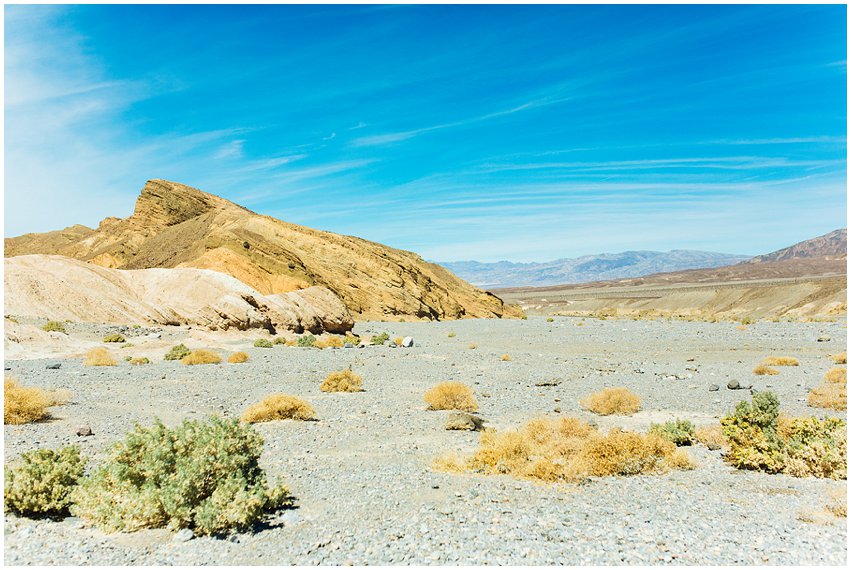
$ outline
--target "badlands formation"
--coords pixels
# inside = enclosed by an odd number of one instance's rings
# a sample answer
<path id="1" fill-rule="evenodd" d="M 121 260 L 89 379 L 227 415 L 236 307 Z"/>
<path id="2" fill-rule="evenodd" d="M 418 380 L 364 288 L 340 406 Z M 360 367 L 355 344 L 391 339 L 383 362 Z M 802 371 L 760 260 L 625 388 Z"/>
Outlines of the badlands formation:
<path id="1" fill-rule="evenodd" d="M 325 287 L 339 297 L 356 319 L 413 320 L 433 320 L 519 316 L 516 308 L 505 306 L 499 298 L 474 287 L 440 266 L 426 262 L 416 254 L 391 248 L 359 238 L 311 229 L 257 214 L 224 199 L 181 184 L 160 180 L 147 181 L 136 203 L 134 213 L 126 219 L 105 218 L 96 230 L 77 225 L 62 230 L 40 234 L 29 234 L 5 240 L 5 257 L 33 254 L 59 255 L 114 269 L 184 268 L 209 269 L 229 274 L 264 295 L 288 293 L 314 286 Z"/>

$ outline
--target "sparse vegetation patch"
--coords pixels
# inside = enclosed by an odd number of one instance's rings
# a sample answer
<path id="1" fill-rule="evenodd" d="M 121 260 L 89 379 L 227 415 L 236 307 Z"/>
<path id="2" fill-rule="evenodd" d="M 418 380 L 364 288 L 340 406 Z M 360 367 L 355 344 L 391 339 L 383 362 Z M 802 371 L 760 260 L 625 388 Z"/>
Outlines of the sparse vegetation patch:
<path id="1" fill-rule="evenodd" d="M 255 423 L 286 419 L 303 420 L 309 420 L 315 418 L 315 410 L 311 405 L 293 396 L 285 394 L 273 394 L 256 404 L 249 406 L 242 415 L 242 421 L 249 423 Z"/>
<path id="2" fill-rule="evenodd" d="M 250 358 L 248 354 L 242 351 L 237 351 L 239 352 L 235 352 L 228 357 L 228 363 L 242 363 L 246 362 Z"/>
<path id="3" fill-rule="evenodd" d="M 424 400 L 429 406 L 429 410 L 456 410 L 472 412 L 478 410 L 478 406 L 472 388 L 460 382 L 444 382 L 438 384 L 424 394 Z"/>
<path id="4" fill-rule="evenodd" d="M 759 364 L 753 370 L 754 375 L 778 375 L 779 371 L 764 364 Z"/>
<path id="5" fill-rule="evenodd" d="M 199 349 L 192 351 L 181 359 L 181 363 L 185 365 L 218 364 L 221 362 L 221 356 L 217 353 L 211 350 L 203 349 Z"/>
<path id="6" fill-rule="evenodd" d="M 648 433 L 658 436 L 679 446 L 689 446 L 696 442 L 696 437 L 694 425 L 690 421 L 686 420 L 676 419 L 678 420 L 665 422 L 664 424 L 651 424 L 650 428 Z"/>
<path id="7" fill-rule="evenodd" d="M 371 345 L 383 345 L 389 338 L 389 334 L 383 331 L 380 335 L 374 336 L 371 340 Z"/>
<path id="8" fill-rule="evenodd" d="M 694 466 L 687 454 L 678 450 L 674 444 L 655 435 L 613 430 L 604 435 L 578 418 L 565 417 L 557 419 L 539 417 L 518 429 L 498 432 L 489 428 L 483 432 L 479 448 L 472 457 L 462 460 L 451 459 L 437 460 L 436 467 L 445 469 L 487 474 L 506 474 L 518 477 L 554 482 L 574 482 L 590 476 L 632 475 L 662 473 L 672 469 L 689 469 Z"/>
<path id="9" fill-rule="evenodd" d="M 743 401 L 738 403 L 733 414 L 722 419 L 723 432 L 730 445 L 730 449 L 725 455 L 725 460 L 737 468 L 763 471 L 771 473 L 784 473 L 798 477 L 811 476 L 845 480 L 847 471 L 846 440 L 846 422 L 837 418 L 827 418 L 803 417 L 791 418 L 780 415 L 780 404 L 776 395 L 771 392 L 755 392 L 751 402 Z"/>
<path id="10" fill-rule="evenodd" d="M 324 392 L 358 392 L 362 391 L 362 377 L 350 370 L 343 370 L 329 373 L 320 386 L 320 390 Z"/>
<path id="11" fill-rule="evenodd" d="M 269 339 L 256 339 L 253 345 L 254 347 L 263 348 L 272 348 L 273 344 Z"/>
<path id="12" fill-rule="evenodd" d="M 124 336 L 118 333 L 114 333 L 106 336 L 102 340 L 102 342 L 107 343 L 123 343 L 127 341 Z"/>
<path id="13" fill-rule="evenodd" d="M 231 420 L 213 418 L 206 421 L 187 421 L 175 428 L 168 428 L 159 421 L 150 427 L 139 426 L 122 441 L 113 446 L 104 462 L 71 493 L 71 512 L 108 532 L 129 531 L 146 528 L 191 528 L 196 534 L 207 535 L 248 529 L 267 512 L 277 510 L 292 499 L 284 486 L 269 487 L 259 463 L 263 440 L 253 427 Z"/>
<path id="14" fill-rule="evenodd" d="M 7 510 L 22 516 L 34 517 L 65 514 L 71 503 L 70 495 L 84 474 L 85 462 L 81 456 L 77 447 L 69 446 L 59 450 L 39 449 L 23 453 L 18 461 L 5 469 L 4 505 Z"/>
<path id="15" fill-rule="evenodd" d="M 317 339 L 314 335 L 310 334 L 299 337 L 297 341 L 297 347 L 313 347 L 315 344 Z"/>
<path id="16" fill-rule="evenodd" d="M 641 410 L 641 398 L 626 388 L 620 387 L 618 388 L 607 388 L 599 392 L 591 394 L 579 402 L 581 406 L 594 413 L 600 415 L 629 415 Z"/>
<path id="17" fill-rule="evenodd" d="M 169 350 L 164 357 L 164 360 L 181 360 L 190 354 L 189 348 L 182 344 L 178 344 Z"/>
<path id="18" fill-rule="evenodd" d="M 65 391 L 55 391 L 51 392 L 35 387 L 25 387 L 16 380 L 7 376 L 4 380 L 4 424 L 19 425 L 38 421 L 49 418 L 48 407 L 64 404 L 71 396 Z"/>
<path id="19" fill-rule="evenodd" d="M 64 323 L 60 321 L 48 321 L 42 328 L 43 331 L 50 332 L 59 332 L 65 334 L 67 334 Z"/>
<path id="20" fill-rule="evenodd" d="M 769 366 L 799 366 L 799 362 L 796 358 L 792 357 L 781 356 L 779 357 L 767 357 L 762 360 L 761 365 L 768 367 Z"/>
<path id="21" fill-rule="evenodd" d="M 90 350 L 86 353 L 86 357 L 84 361 L 84 366 L 113 366 L 118 365 L 116 361 L 104 347 L 97 347 Z"/>

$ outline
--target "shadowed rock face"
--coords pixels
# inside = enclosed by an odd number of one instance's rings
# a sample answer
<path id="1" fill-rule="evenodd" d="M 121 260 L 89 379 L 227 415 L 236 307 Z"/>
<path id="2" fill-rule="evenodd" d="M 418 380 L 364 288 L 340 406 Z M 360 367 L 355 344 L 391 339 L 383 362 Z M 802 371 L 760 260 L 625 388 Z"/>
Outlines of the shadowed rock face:
<path id="1" fill-rule="evenodd" d="M 95 231 L 82 225 L 43 234 L 29 234 L 5 240 L 6 257 L 37 253 L 64 255 L 110 268 L 132 269 L 190 267 L 213 270 L 229 274 L 265 295 L 290 292 L 316 285 L 328 288 L 340 298 L 356 318 L 371 319 L 417 318 L 434 319 L 517 316 L 516 309 L 505 306 L 499 298 L 474 287 L 440 266 L 425 262 L 418 255 L 358 238 L 310 229 L 254 213 L 229 201 L 181 184 L 160 180 L 151 180 L 144 186 L 132 215 L 126 219 L 106 218 Z"/>

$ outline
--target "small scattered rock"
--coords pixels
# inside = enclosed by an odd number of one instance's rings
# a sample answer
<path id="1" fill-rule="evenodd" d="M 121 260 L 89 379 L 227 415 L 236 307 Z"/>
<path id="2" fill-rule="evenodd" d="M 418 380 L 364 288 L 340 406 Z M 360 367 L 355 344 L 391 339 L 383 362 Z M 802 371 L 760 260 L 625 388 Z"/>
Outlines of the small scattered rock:
<path id="1" fill-rule="evenodd" d="M 538 387 L 557 386 L 563 381 L 559 378 L 552 378 L 552 379 L 539 382 L 535 383 L 535 386 Z"/>
<path id="2" fill-rule="evenodd" d="M 51 370 L 56 370 L 61 368 L 61 363 L 51 363 L 46 366 L 46 369 Z"/>
<path id="3" fill-rule="evenodd" d="M 352 343 L 346 342 L 343 347 L 344 348 L 349 349 L 354 348 L 354 345 Z"/>
<path id="4" fill-rule="evenodd" d="M 831 337 L 827 336 L 821 336 L 817 338 L 817 342 L 829 342 L 831 339 Z"/>
<path id="5" fill-rule="evenodd" d="M 718 384 L 711 384 L 709 387 L 709 391 L 711 392 L 715 392 L 719 391 L 720 387 Z"/>
<path id="6" fill-rule="evenodd" d="M 404 337 L 402 343 L 402 347 L 409 348 L 413 347 L 414 345 L 414 339 L 411 337 Z"/>
<path id="7" fill-rule="evenodd" d="M 80 437 L 85 437 L 94 435 L 92 430 L 89 425 L 82 425 L 76 428 L 76 435 Z"/>
<path id="8" fill-rule="evenodd" d="M 730 380 L 727 384 L 727 388 L 731 390 L 736 390 L 741 389 L 741 386 L 738 380 Z"/>
<path id="9" fill-rule="evenodd" d="M 172 539 L 172 542 L 180 543 L 187 542 L 194 538 L 194 533 L 191 529 L 185 528 L 175 533 Z"/>
<path id="10" fill-rule="evenodd" d="M 454 412 L 449 415 L 444 429 L 449 430 L 480 431 L 483 427 L 484 421 L 483 419 L 475 415 L 463 412 Z"/>

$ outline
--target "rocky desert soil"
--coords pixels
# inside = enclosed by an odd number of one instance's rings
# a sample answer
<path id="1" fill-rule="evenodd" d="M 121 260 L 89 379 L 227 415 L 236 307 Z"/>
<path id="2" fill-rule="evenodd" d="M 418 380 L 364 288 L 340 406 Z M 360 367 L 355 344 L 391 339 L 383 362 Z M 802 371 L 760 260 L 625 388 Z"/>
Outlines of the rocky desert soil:
<path id="1" fill-rule="evenodd" d="M 4 458 L 7 463 L 29 449 L 77 443 L 94 461 L 137 422 L 148 423 L 158 416 L 169 424 L 215 414 L 235 416 L 270 392 L 287 392 L 305 399 L 317 409 L 318 422 L 285 421 L 257 424 L 266 441 L 263 462 L 270 476 L 289 483 L 298 507 L 277 514 L 255 531 L 222 538 L 194 538 L 161 530 L 107 535 L 73 518 L 37 521 L 6 515 L 4 562 L 11 565 L 206 564 L 510 564 L 514 565 L 593 564 L 799 564 L 842 565 L 847 563 L 847 522 L 826 512 L 830 493 L 845 489 L 846 482 L 738 471 L 723 463 L 721 452 L 697 446 L 688 449 L 698 468 L 656 476 L 594 479 L 581 485 L 549 485 L 502 476 L 457 475 L 432 470 L 433 459 L 448 452 L 468 453 L 478 445 L 478 433 L 443 430 L 448 412 L 427 411 L 421 395 L 435 383 L 451 379 L 472 385 L 488 426 L 503 430 L 539 415 L 577 415 L 601 426 L 645 430 L 651 422 L 684 417 L 699 425 L 714 423 L 750 392 L 726 388 L 729 380 L 778 393 L 784 410 L 796 415 L 846 415 L 807 407 L 806 396 L 832 365 L 828 355 L 846 350 L 846 322 L 798 323 L 759 322 L 740 331 L 731 323 L 613 320 L 531 317 L 527 320 L 472 320 L 432 323 L 357 322 L 355 331 L 414 337 L 414 348 L 367 347 L 322 350 L 290 347 L 254 348 L 251 343 L 260 333 L 192 337 L 192 343 L 249 352 L 249 363 L 193 366 L 161 360 L 166 347 L 195 332 L 176 327 L 137 331 L 133 346 L 114 353 L 149 354 L 152 365 L 87 368 L 78 357 L 5 360 L 7 373 L 28 385 L 71 390 L 71 404 L 53 409 L 55 419 L 35 425 L 5 426 Z M 596 417 L 581 409 L 577 399 L 608 386 L 626 386 L 642 397 L 644 410 L 629 417 Z M 327 373 L 350 366 L 364 377 L 364 393 L 321 393 L 318 386 Z M 750 370 L 769 354 L 798 357 L 801 366 L 781 368 L 780 376 L 757 377 Z M 78 324 L 68 328 L 72 336 L 98 338 L 112 327 Z M 79 424 L 91 425 L 93 437 L 76 437 Z"/>

